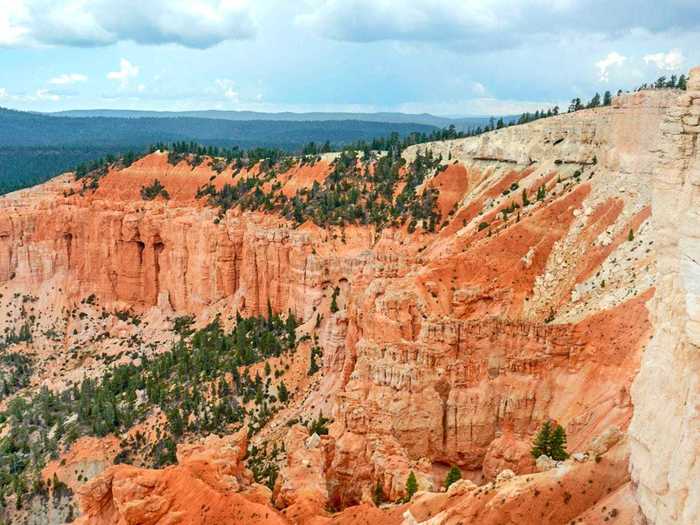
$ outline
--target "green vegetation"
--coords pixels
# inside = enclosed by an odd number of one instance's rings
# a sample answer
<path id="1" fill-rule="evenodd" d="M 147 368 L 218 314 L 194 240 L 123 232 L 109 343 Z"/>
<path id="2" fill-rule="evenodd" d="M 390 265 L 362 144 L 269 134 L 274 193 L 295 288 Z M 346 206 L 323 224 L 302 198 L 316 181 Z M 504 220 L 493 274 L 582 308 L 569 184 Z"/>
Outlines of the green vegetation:
<path id="1" fill-rule="evenodd" d="M 521 115 L 516 122 L 516 124 L 523 124 L 535 121 L 540 119 L 558 115 L 560 110 L 559 106 L 555 106 L 551 108 L 546 110 L 538 110 L 533 113 L 526 112 Z"/>
<path id="2" fill-rule="evenodd" d="M 415 475 L 413 471 L 411 471 L 407 479 L 405 487 L 406 492 L 406 496 L 405 500 L 406 502 L 410 501 L 413 496 L 418 490 L 417 480 Z"/>
<path id="3" fill-rule="evenodd" d="M 566 435 L 562 425 L 553 426 L 551 421 L 547 419 L 543 424 L 540 430 L 534 440 L 531 452 L 532 456 L 536 459 L 543 455 L 545 455 L 555 460 L 559 461 L 567 459 L 570 456 L 566 450 Z"/>
<path id="4" fill-rule="evenodd" d="M 646 83 L 637 88 L 637 91 L 651 89 L 674 89 L 687 90 L 687 77 L 683 74 L 679 76 L 674 74 L 669 77 L 662 76 L 652 83 Z"/>
<path id="5" fill-rule="evenodd" d="M 127 118 L 109 117 L 75 118 L 63 116 L 52 116 L 0 108 L 0 194 L 43 182 L 80 164 L 108 155 L 117 157 L 130 151 L 139 154 L 146 151 L 150 144 L 183 140 L 205 142 L 213 147 L 231 148 L 235 145 L 243 149 L 274 148 L 289 152 L 298 152 L 310 141 L 321 144 L 328 140 L 339 147 L 360 140 L 369 141 L 396 131 L 403 137 L 415 132 L 422 135 L 430 135 L 439 131 L 436 127 L 422 124 L 371 122 L 351 120 L 329 122 L 279 121 L 233 121 L 221 119 L 183 117 L 179 118 Z"/>
<path id="6" fill-rule="evenodd" d="M 687 78 L 683 75 L 677 76 L 672 74 L 670 77 L 662 76 L 655 81 L 650 83 L 644 83 L 633 91 L 661 89 L 672 89 L 687 90 Z M 579 96 L 572 99 L 567 112 L 574 112 L 579 110 L 611 105 L 612 101 L 612 92 L 606 91 L 601 99 L 600 93 L 596 93 L 588 103 L 584 104 Z M 623 94 L 622 90 L 618 90 L 617 95 Z"/>
<path id="7" fill-rule="evenodd" d="M 0 351 L 0 400 L 13 394 L 19 390 L 28 386 L 32 372 L 32 365 L 31 361 L 26 355 L 14 352 L 8 352 L 3 347 Z"/>
<path id="8" fill-rule="evenodd" d="M 374 504 L 378 506 L 384 502 L 385 498 L 381 481 L 377 480 L 375 487 L 373 491 L 373 496 L 372 496 Z"/>
<path id="9" fill-rule="evenodd" d="M 254 478 L 256 482 L 266 485 L 272 491 L 279 472 L 279 468 L 277 464 L 284 450 L 278 448 L 276 444 L 269 450 L 267 444 L 259 447 L 252 445 L 248 452 L 247 464 L 253 473 Z"/>
<path id="10" fill-rule="evenodd" d="M 445 489 L 449 488 L 453 483 L 461 479 L 461 472 L 458 467 L 453 465 L 450 469 L 446 477 L 445 482 Z"/>
<path id="11" fill-rule="evenodd" d="M 309 376 L 313 375 L 320 370 L 320 366 L 317 360 L 322 357 L 322 350 L 316 343 L 311 349 L 310 354 L 310 358 L 308 374 Z"/>
<path id="12" fill-rule="evenodd" d="M 375 151 L 359 157 L 356 150 L 344 150 L 333 163 L 331 172 L 322 184 L 315 182 L 311 188 L 298 190 L 292 198 L 287 198 L 281 191 L 281 185 L 276 179 L 278 164 L 262 166 L 259 173 L 240 180 L 234 185 L 226 184 L 218 191 L 211 183 L 199 189 L 196 198 L 206 198 L 209 204 L 220 208 L 221 215 L 234 206 L 244 210 L 275 211 L 298 224 L 311 220 L 319 226 L 341 226 L 349 224 L 371 224 L 380 229 L 389 226 L 397 227 L 407 223 L 411 232 L 420 224 L 426 231 L 434 231 L 440 219 L 436 209 L 437 189 L 428 189 L 419 194 L 417 190 L 427 176 L 439 168 L 441 159 L 433 156 L 431 152 L 417 155 L 417 159 L 402 172 L 405 162 L 401 155 L 401 140 L 396 135 L 387 155 L 379 156 Z M 399 183 L 403 183 L 402 191 L 397 194 L 396 188 Z M 376 162 L 373 170 L 369 165 Z M 269 190 L 262 189 L 267 183 Z"/>
<path id="13" fill-rule="evenodd" d="M 155 427 L 160 440 L 150 448 L 139 437 L 123 442 L 118 461 L 129 462 L 136 452 L 156 466 L 174 463 L 175 444 L 189 434 L 230 433 L 241 427 L 247 415 L 249 433 L 255 433 L 285 401 L 273 396 L 272 376 L 265 381 L 258 375 L 251 378 L 245 367 L 292 350 L 296 347 L 297 320 L 291 314 L 285 318 L 279 316 L 243 318 L 238 315 L 235 327 L 229 333 L 223 330 L 218 318 L 202 329 L 191 333 L 191 318 L 176 318 L 173 327 L 182 335 L 171 350 L 152 357 L 141 355 L 133 362 L 108 369 L 99 379 L 87 378 L 62 392 L 52 392 L 45 387 L 30 397 L 14 397 L 0 416 L 5 431 L 0 441 L 0 499 L 13 491 L 19 496 L 41 490 L 40 471 L 47 462 L 82 435 L 104 436 L 112 432 L 123 433 L 158 409 L 168 418 L 165 428 Z M 19 363 L 14 370 L 25 370 L 28 363 L 11 358 L 11 363 Z M 254 400 L 254 407 L 246 411 L 244 405 Z M 287 389 L 278 384 L 277 392 Z M 325 425 L 322 416 L 318 425 Z"/>
<path id="14" fill-rule="evenodd" d="M 142 199 L 147 200 L 153 200 L 160 196 L 165 199 L 169 199 L 169 195 L 166 189 L 162 185 L 158 179 L 155 179 L 151 185 L 142 187 L 140 192 Z"/>
<path id="15" fill-rule="evenodd" d="M 328 434 L 328 430 L 327 425 L 331 420 L 325 417 L 324 417 L 322 411 L 316 420 L 311 421 L 307 427 L 310 435 L 316 434 L 320 436 Z"/>
<path id="16" fill-rule="evenodd" d="M 331 300 L 330 309 L 331 313 L 336 313 L 339 309 L 338 305 L 337 304 L 337 298 L 339 294 L 340 290 L 339 287 L 335 287 L 332 295 Z"/>

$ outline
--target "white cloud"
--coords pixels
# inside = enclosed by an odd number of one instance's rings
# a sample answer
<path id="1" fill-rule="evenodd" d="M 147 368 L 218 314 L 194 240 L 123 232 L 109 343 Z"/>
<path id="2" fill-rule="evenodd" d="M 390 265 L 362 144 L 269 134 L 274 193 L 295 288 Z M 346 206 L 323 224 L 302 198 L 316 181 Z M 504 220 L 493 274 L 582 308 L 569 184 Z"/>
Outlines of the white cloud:
<path id="1" fill-rule="evenodd" d="M 60 96 L 48 90 L 44 89 L 37 90 L 35 95 L 38 100 L 56 101 L 60 101 Z"/>
<path id="2" fill-rule="evenodd" d="M 68 74 L 62 74 L 49 80 L 49 84 L 58 85 L 66 85 L 84 82 L 88 79 L 86 75 L 74 73 Z"/>
<path id="3" fill-rule="evenodd" d="M 106 77 L 111 80 L 119 81 L 121 86 L 124 87 L 128 86 L 129 79 L 138 76 L 139 72 L 138 66 L 132 65 L 127 59 L 123 58 L 120 61 L 120 67 L 119 71 L 109 72 Z"/>
<path id="4" fill-rule="evenodd" d="M 302 5 L 307 6 L 295 19 L 298 24 L 311 29 L 325 37 L 341 41 L 366 42 L 393 40 L 452 43 L 464 51 L 477 51 L 515 46 L 529 38 L 541 38 L 575 33 L 618 38 L 625 33 L 640 29 L 655 33 L 673 30 L 697 30 L 700 26 L 700 4 L 692 0 L 665 0 L 664 9 L 660 9 L 658 0 L 617 0 L 611 4 L 609 0 L 480 0 L 307 0 Z"/>
<path id="5" fill-rule="evenodd" d="M 11 46 L 19 44 L 30 30 L 23 25 L 28 19 L 29 14 L 22 0 L 2 0 L 0 3 L 0 46 Z"/>
<path id="6" fill-rule="evenodd" d="M 666 53 L 661 52 L 645 55 L 643 58 L 647 64 L 654 64 L 659 70 L 666 71 L 675 71 L 680 69 L 685 62 L 685 58 L 682 52 L 678 49 L 674 49 Z"/>
<path id="7" fill-rule="evenodd" d="M 138 0 L 21 0 L 0 0 L 0 45 L 11 46 L 46 44 L 77 46 L 102 46 L 128 40 L 143 44 L 159 44 L 174 43 L 196 48 L 207 48 L 227 40 L 248 39 L 255 35 L 256 27 L 252 14 L 251 0 Z"/>
<path id="8" fill-rule="evenodd" d="M 225 97 L 234 102 L 239 102 L 240 98 L 240 94 L 235 87 L 235 81 L 228 79 L 217 79 L 216 84 L 219 89 Z"/>
<path id="9" fill-rule="evenodd" d="M 15 102 L 29 102 L 46 101 L 55 102 L 61 100 L 61 96 L 47 89 L 39 89 L 32 93 L 23 93 L 19 94 L 15 93 L 11 93 L 4 88 L 0 88 L 0 99 L 6 99 Z"/>
<path id="10" fill-rule="evenodd" d="M 621 66 L 628 58 L 616 52 L 610 52 L 606 57 L 602 59 L 595 63 L 595 64 L 599 71 L 599 80 L 606 83 L 609 79 L 609 68 L 616 66 Z"/>
<path id="11" fill-rule="evenodd" d="M 479 96 L 483 96 L 487 93 L 487 89 L 486 88 L 482 83 L 478 82 L 473 82 L 471 86 L 471 90 L 473 94 Z"/>

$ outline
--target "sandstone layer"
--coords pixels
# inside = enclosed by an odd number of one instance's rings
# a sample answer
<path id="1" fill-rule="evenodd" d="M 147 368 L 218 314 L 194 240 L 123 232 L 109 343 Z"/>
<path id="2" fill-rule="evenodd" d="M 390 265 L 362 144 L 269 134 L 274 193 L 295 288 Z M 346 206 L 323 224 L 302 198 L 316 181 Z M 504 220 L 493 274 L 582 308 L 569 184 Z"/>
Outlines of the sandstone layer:
<path id="1" fill-rule="evenodd" d="M 700 67 L 691 71 L 687 92 L 677 98 L 662 124 L 662 135 L 655 150 L 659 160 L 655 167 L 653 185 L 653 220 L 658 272 L 657 293 L 651 305 L 655 335 L 643 355 L 642 368 L 634 383 L 633 397 L 635 406 L 633 423 L 631 429 L 632 473 L 640 506 L 652 524 L 694 524 L 700 521 L 700 340 Z"/>
<path id="2" fill-rule="evenodd" d="M 25 349 L 38 370 L 30 387 L 47 384 L 57 389 L 105 369 L 103 355 L 121 362 L 129 359 L 123 342 L 138 337 L 143 351 L 156 353 L 171 342 L 170 318 L 190 313 L 202 324 L 216 316 L 291 311 L 303 321 L 298 335 L 309 335 L 322 350 L 321 376 L 299 379 L 291 404 L 252 438 L 252 442 L 284 445 L 285 456 L 272 494 L 252 486 L 241 455 L 221 455 L 218 440 L 163 471 L 123 465 L 94 468 L 87 484 L 74 483 L 83 505 L 82 523 L 329 523 L 461 523 L 563 523 L 607 509 L 609 501 L 625 503 L 623 516 L 632 520 L 631 487 L 648 519 L 661 523 L 693 523 L 697 516 L 697 402 L 698 289 L 697 142 L 699 79 L 692 75 L 687 94 L 671 91 L 641 92 L 616 98 L 612 106 L 566 114 L 470 138 L 418 145 L 403 151 L 407 162 L 426 150 L 442 157 L 442 164 L 420 189 L 438 189 L 441 220 L 436 232 L 362 226 L 321 228 L 309 222 L 298 227 L 273 213 L 229 211 L 224 216 L 194 197 L 198 188 L 210 182 L 216 187 L 245 176 L 247 172 L 213 171 L 210 166 L 169 165 L 166 154 L 156 152 L 102 178 L 97 191 L 80 193 L 70 174 L 0 199 L 1 328 L 16 329 L 30 315 L 35 318 L 33 343 Z M 529 451 L 533 436 L 544 420 L 555 419 L 567 431 L 570 452 L 589 452 L 612 427 L 626 433 L 634 412 L 629 388 L 643 362 L 634 390 L 635 412 L 631 443 L 634 486 L 628 483 L 626 445 L 539 474 Z M 297 166 L 279 177 L 287 194 L 326 178 L 334 161 L 330 155 L 312 166 Z M 402 499 L 411 470 L 425 495 L 407 506 L 378 510 L 371 501 L 378 486 L 387 502 Z M 311 436 L 293 420 L 322 413 L 332 418 L 328 436 Z M 475 483 L 461 482 L 461 493 L 439 493 L 448 466 L 456 465 Z M 158 178 L 172 198 L 142 201 L 139 189 Z M 128 310 L 142 319 L 141 325 L 99 315 L 92 297 L 106 311 Z M 552 492 L 557 506 L 531 495 Z"/>

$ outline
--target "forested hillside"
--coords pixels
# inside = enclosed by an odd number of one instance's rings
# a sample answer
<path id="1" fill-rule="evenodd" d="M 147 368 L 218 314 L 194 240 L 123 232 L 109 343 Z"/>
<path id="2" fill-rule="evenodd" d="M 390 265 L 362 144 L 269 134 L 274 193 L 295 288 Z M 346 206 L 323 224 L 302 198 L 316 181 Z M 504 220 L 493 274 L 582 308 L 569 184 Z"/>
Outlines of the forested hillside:
<path id="1" fill-rule="evenodd" d="M 309 142 L 324 143 L 328 141 L 335 146 L 385 136 L 397 131 L 402 137 L 412 132 L 429 133 L 435 131 L 437 127 L 420 124 L 373 122 L 351 120 L 311 121 L 240 121 L 186 117 L 170 118 L 110 118 L 106 117 L 84 118 L 57 117 L 0 108 L 0 194 L 39 183 L 80 163 L 103 156 L 131 151 L 140 152 L 157 142 L 194 141 L 207 145 L 248 148 L 265 147 L 296 151 Z"/>

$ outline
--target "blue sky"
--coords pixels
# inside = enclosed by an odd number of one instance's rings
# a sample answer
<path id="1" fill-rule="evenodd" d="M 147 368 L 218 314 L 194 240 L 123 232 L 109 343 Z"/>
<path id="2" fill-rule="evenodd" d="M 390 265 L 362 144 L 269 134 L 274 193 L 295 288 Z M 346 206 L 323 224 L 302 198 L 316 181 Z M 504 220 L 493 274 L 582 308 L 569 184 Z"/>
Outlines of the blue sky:
<path id="1" fill-rule="evenodd" d="M 94 108 L 173 110 L 206 109 L 274 111 L 405 111 L 457 116 L 510 114 L 563 103 L 575 96 L 589 98 L 596 91 L 628 89 L 662 75 L 679 74 L 700 63 L 700 1 L 692 0 L 347 0 L 0 0 L 0 106 L 39 111 Z"/>

